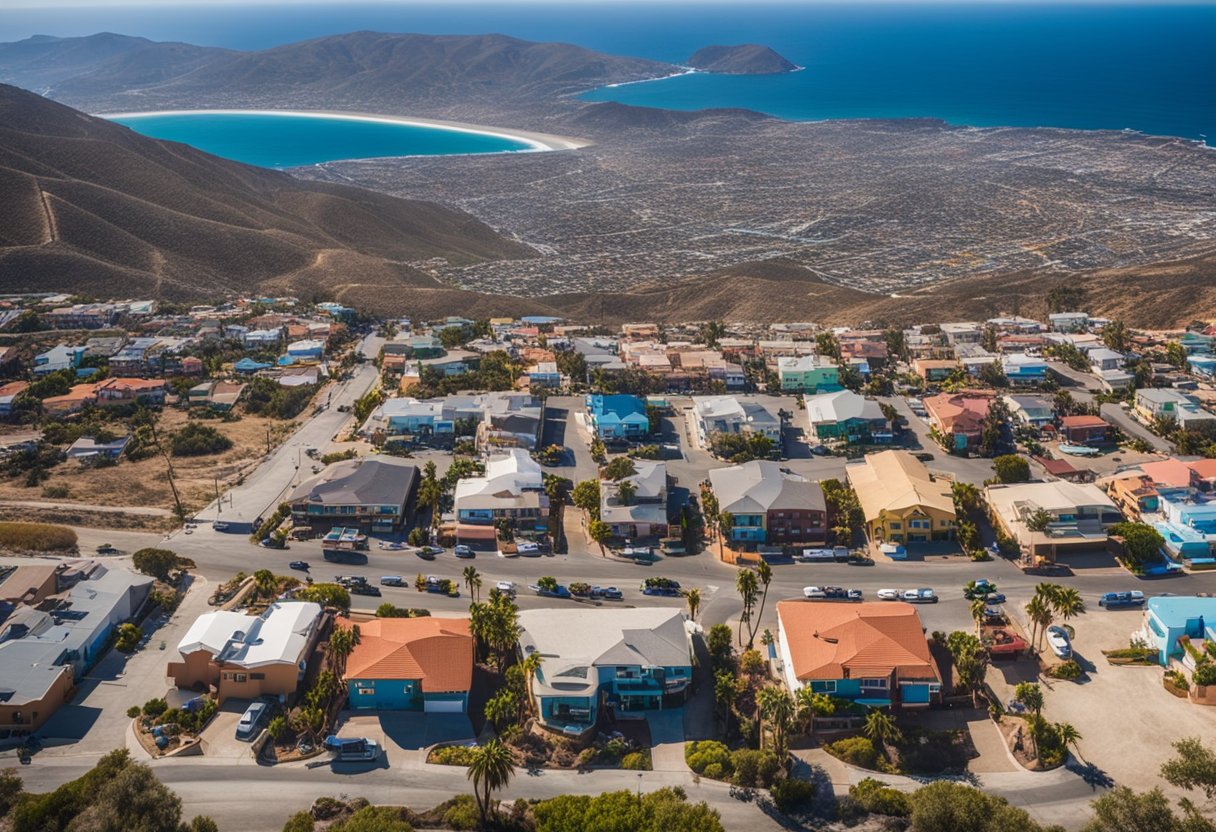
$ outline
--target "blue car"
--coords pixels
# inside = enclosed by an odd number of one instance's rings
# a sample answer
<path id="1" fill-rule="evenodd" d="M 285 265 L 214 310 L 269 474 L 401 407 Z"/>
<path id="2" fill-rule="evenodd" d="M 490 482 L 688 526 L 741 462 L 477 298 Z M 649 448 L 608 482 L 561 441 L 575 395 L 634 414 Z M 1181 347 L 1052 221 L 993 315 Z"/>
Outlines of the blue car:
<path id="1" fill-rule="evenodd" d="M 1143 606 L 1146 602 L 1146 598 L 1143 592 L 1138 590 L 1120 592 L 1111 592 L 1103 594 L 1099 601 L 1099 606 L 1111 609 Z"/>

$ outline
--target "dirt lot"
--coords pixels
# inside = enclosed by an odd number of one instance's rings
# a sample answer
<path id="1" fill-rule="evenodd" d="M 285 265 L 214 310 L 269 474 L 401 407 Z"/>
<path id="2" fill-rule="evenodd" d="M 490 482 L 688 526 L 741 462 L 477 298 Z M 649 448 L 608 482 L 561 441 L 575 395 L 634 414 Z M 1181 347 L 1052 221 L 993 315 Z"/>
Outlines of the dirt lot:
<path id="1" fill-rule="evenodd" d="M 165 460 L 159 455 L 135 462 L 123 458 L 116 466 L 100 468 L 85 467 L 69 459 L 51 469 L 49 478 L 38 487 L 24 487 L 24 477 L 0 481 L 0 501 L 33 501 L 102 506 L 147 507 L 171 510 L 174 505 Z M 214 419 L 203 422 L 233 440 L 233 447 L 220 455 L 172 458 L 177 485 L 187 509 L 193 511 L 205 506 L 214 498 L 217 478 L 221 490 L 252 471 L 266 453 L 268 435 L 272 444 L 277 445 L 293 432 L 298 423 L 243 414 L 238 421 L 230 422 Z M 157 429 L 163 439 L 189 421 L 186 412 L 173 408 L 164 408 Z M 115 423 L 111 429 L 122 430 L 122 423 Z"/>

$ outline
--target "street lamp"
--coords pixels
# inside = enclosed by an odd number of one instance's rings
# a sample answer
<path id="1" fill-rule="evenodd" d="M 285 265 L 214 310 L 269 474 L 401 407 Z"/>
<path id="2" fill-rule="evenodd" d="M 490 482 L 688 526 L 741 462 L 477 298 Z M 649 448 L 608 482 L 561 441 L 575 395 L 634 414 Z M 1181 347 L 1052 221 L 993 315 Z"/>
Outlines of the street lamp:
<path id="1" fill-rule="evenodd" d="M 641 790 L 642 786 L 642 781 L 643 773 L 639 771 L 637 774 L 638 782 L 638 788 L 637 792 L 639 804 L 640 806 L 642 802 L 642 794 Z"/>

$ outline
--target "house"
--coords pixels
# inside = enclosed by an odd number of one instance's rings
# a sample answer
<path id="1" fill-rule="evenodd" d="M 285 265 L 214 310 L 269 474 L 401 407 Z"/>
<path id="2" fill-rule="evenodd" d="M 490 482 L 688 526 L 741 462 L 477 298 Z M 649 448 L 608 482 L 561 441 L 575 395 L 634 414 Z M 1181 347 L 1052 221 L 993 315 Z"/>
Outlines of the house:
<path id="1" fill-rule="evenodd" d="M 51 349 L 34 357 L 32 372 L 37 377 L 64 370 L 75 370 L 79 365 L 87 350 L 85 346 L 70 346 L 61 344 Z"/>
<path id="2" fill-rule="evenodd" d="M 986 323 L 998 332 L 1028 335 L 1033 335 L 1042 331 L 1042 325 L 1039 321 L 1016 315 L 991 318 Z"/>
<path id="3" fill-rule="evenodd" d="M 702 447 L 710 447 L 715 434 L 760 434 L 779 444 L 782 438 L 782 421 L 756 400 L 725 395 L 721 396 L 693 396 L 693 417 L 698 440 Z"/>
<path id="4" fill-rule="evenodd" d="M 466 713 L 473 676 L 474 647 L 469 618 L 420 617 L 416 618 L 378 618 L 358 623 L 359 641 L 346 660 L 343 679 L 347 687 L 350 708 L 357 710 L 406 710 L 449 713 Z M 357 625 L 346 619 L 338 619 L 336 626 L 348 628 Z"/>
<path id="5" fill-rule="evenodd" d="M 314 386 L 320 383 L 325 374 L 321 365 L 302 365 L 300 366 L 288 366 L 279 371 L 277 379 L 278 384 L 283 387 L 295 387 Z"/>
<path id="6" fill-rule="evenodd" d="M 650 435 L 650 420 L 643 400 L 637 396 L 625 394 L 607 395 L 589 394 L 586 399 L 588 426 L 594 436 L 602 440 L 638 440 Z"/>
<path id="7" fill-rule="evenodd" d="M 21 602 L 0 626 L 0 730 L 37 731 L 71 696 L 75 686 L 103 655 L 118 625 L 139 615 L 149 596 L 154 579 L 122 570 L 91 563 L 80 571 L 79 579 L 69 590 L 44 597 L 37 607 Z M 63 584 L 69 583 L 66 569 L 58 574 Z M 19 586 L 32 582 L 21 580 Z"/>
<path id="8" fill-rule="evenodd" d="M 91 437 L 82 437 L 73 442 L 66 450 L 66 455 L 70 458 L 82 463 L 91 463 L 101 459 L 115 460 L 120 457 L 131 439 L 130 435 L 104 442 L 100 442 Z"/>
<path id="9" fill-rule="evenodd" d="M 324 612 L 318 604 L 310 602 L 277 601 L 257 616 L 233 611 L 212 611 L 198 617 L 176 646 L 182 661 L 169 662 L 167 674 L 178 688 L 211 690 L 220 705 L 228 698 L 253 699 L 261 696 L 292 697 L 306 674 L 309 658 L 319 639 Z"/>
<path id="10" fill-rule="evenodd" d="M 872 543 L 892 542 L 901 544 L 952 539 L 956 523 L 956 514 L 950 483 L 933 477 L 919 460 L 906 451 L 889 450 L 866 456 L 861 462 L 846 466 L 846 476 L 857 495 L 865 520 L 867 534 Z"/>
<path id="11" fill-rule="evenodd" d="M 606 480 L 601 482 L 601 496 L 600 519 L 609 526 L 614 536 L 626 539 L 667 536 L 669 532 L 668 497 L 668 479 L 666 462 L 639 460 L 633 461 L 636 473 L 617 482 Z M 633 493 L 627 501 L 621 498 L 621 483 L 629 483 Z"/>
<path id="12" fill-rule="evenodd" d="M 1164 494 L 1173 493 L 1183 497 L 1189 496 L 1193 491 L 1208 490 L 1207 474 L 1213 463 L 1205 459 L 1186 461 L 1172 457 L 1167 459 L 1142 463 L 1138 468 L 1141 472 L 1151 478 L 1159 492 Z"/>
<path id="13" fill-rule="evenodd" d="M 1177 596 L 1150 597 L 1146 603 L 1141 628 L 1133 637 L 1139 639 L 1152 649 L 1158 649 L 1158 662 L 1167 668 L 1172 660 L 1185 661 L 1186 653 L 1180 639 L 1184 638 L 1194 642 L 1216 643 L 1216 597 Z M 1198 645 L 1198 649 L 1203 649 L 1203 645 Z"/>
<path id="14" fill-rule="evenodd" d="M 0 417 L 6 417 L 12 414 L 13 410 L 13 404 L 17 397 L 26 391 L 29 387 L 29 383 L 24 381 L 16 381 L 0 385 Z"/>
<path id="15" fill-rule="evenodd" d="M 562 383 L 562 377 L 555 361 L 547 361 L 535 364 L 528 369 L 529 385 L 537 387 L 559 388 Z"/>
<path id="16" fill-rule="evenodd" d="M 188 402 L 191 407 L 202 406 L 221 412 L 230 410 L 239 400 L 246 386 L 241 383 L 237 383 L 220 380 L 211 380 L 196 385 L 188 391 Z"/>
<path id="17" fill-rule="evenodd" d="M 1203 409 L 1195 398 L 1177 390 L 1166 388 L 1143 388 L 1136 390 L 1133 409 L 1136 415 L 1146 422 L 1150 422 L 1156 419 L 1172 419 L 1182 428 L 1187 429 L 1212 427 L 1216 422 L 1216 416 L 1208 411 Z"/>
<path id="18" fill-rule="evenodd" d="M 1192 355 L 1188 356 L 1187 361 L 1190 371 L 1194 374 L 1206 379 L 1211 379 L 1216 378 L 1216 355 L 1208 355 Z"/>
<path id="19" fill-rule="evenodd" d="M 141 373 L 146 369 L 147 352 L 159 342 L 158 337 L 145 337 L 132 338 L 117 352 L 109 358 L 108 365 L 111 372 L 120 373 Z"/>
<path id="20" fill-rule="evenodd" d="M 538 653 L 543 659 L 530 689 L 539 723 L 551 730 L 580 736 L 598 724 L 605 709 L 619 713 L 680 707 L 692 685 L 693 650 L 689 622 L 681 609 L 642 607 L 636 608 L 534 609 L 519 612 L 519 650 L 522 657 Z"/>
<path id="21" fill-rule="evenodd" d="M 96 402 L 96 385 L 91 383 L 85 383 L 72 386 L 67 394 L 42 399 L 42 407 L 47 414 L 57 416 L 67 415 L 82 410 L 86 404 L 92 404 Z"/>
<path id="22" fill-rule="evenodd" d="M 891 427 L 878 402 L 847 390 L 837 392 L 821 394 L 805 398 L 805 408 L 809 424 L 816 437 L 822 442 L 831 441 L 842 441 L 849 444 L 891 440 Z"/>
<path id="23" fill-rule="evenodd" d="M 1048 318 L 1049 327 L 1052 331 L 1069 333 L 1082 332 L 1089 327 L 1089 317 L 1087 313 L 1079 312 L 1049 313 Z"/>
<path id="24" fill-rule="evenodd" d="M 36 606 L 58 591 L 58 578 L 61 568 L 59 564 L 33 564 L 17 566 L 0 579 L 0 602 L 12 605 L 22 604 Z M 3 630 L 0 630 L 0 641 L 4 641 Z M 4 620 L 0 617 L 0 628 L 5 626 Z"/>
<path id="25" fill-rule="evenodd" d="M 1047 379 L 1048 363 L 1040 358 L 1022 353 L 1011 353 L 1002 356 L 1000 360 L 1002 369 L 1011 386 L 1020 387 L 1037 386 Z"/>
<path id="26" fill-rule="evenodd" d="M 44 435 L 42 430 L 25 430 L 16 432 L 0 434 L 0 459 L 16 453 L 36 450 Z"/>
<path id="27" fill-rule="evenodd" d="M 1075 415 L 1062 417 L 1059 426 L 1059 434 L 1062 440 L 1079 445 L 1098 445 L 1105 444 L 1110 436 L 1112 428 L 1107 422 L 1100 417 L 1089 415 Z"/>
<path id="28" fill-rule="evenodd" d="M 1216 566 L 1216 503 L 1200 496 L 1190 497 L 1185 494 L 1165 492 L 1158 487 L 1158 514 L 1146 518 L 1163 537 L 1165 550 L 1173 559 L 1186 561 L 1194 568 L 1210 569 Z"/>
<path id="29" fill-rule="evenodd" d="M 1111 498 L 1096 485 L 1054 480 L 1054 481 L 988 485 L 984 491 L 985 499 L 998 532 L 1017 541 L 1024 551 L 1036 557 L 1054 561 L 1058 554 L 1080 550 L 1105 548 L 1110 528 L 1124 520 L 1118 507 Z M 1044 528 L 1036 528 L 1040 517 L 1046 521 Z"/>
<path id="30" fill-rule="evenodd" d="M 273 367 L 273 363 L 259 362 L 248 357 L 244 357 L 234 363 L 234 369 L 238 374 L 247 375 L 252 375 L 260 371 L 269 369 Z"/>
<path id="31" fill-rule="evenodd" d="M 709 478 L 721 512 L 732 514 L 733 520 L 730 535 L 732 542 L 776 545 L 824 542 L 830 525 L 824 494 L 819 484 L 780 467 L 778 463 L 767 461 L 750 461 L 741 465 L 709 470 Z"/>
<path id="32" fill-rule="evenodd" d="M 461 375 L 469 372 L 479 366 L 480 360 L 480 355 L 470 350 L 452 350 L 441 356 L 433 358 L 419 359 L 417 365 L 420 373 L 429 370 L 446 377 Z"/>
<path id="33" fill-rule="evenodd" d="M 1143 515 L 1156 513 L 1159 509 L 1159 494 L 1153 478 L 1134 469 L 1114 476 L 1103 482 L 1103 486 L 1123 514 L 1131 518 L 1140 519 Z"/>
<path id="34" fill-rule="evenodd" d="M 549 499 L 545 492 L 541 467 L 525 450 L 512 448 L 503 453 L 489 458 L 486 463 L 484 476 L 459 480 L 455 486 L 454 507 L 456 518 L 456 535 L 458 542 L 468 545 L 494 546 L 497 538 L 497 525 L 504 520 L 516 529 L 547 530 Z"/>
<path id="35" fill-rule="evenodd" d="M 476 435 L 478 446 L 483 451 L 493 447 L 512 447 L 535 448 L 541 430 L 543 408 L 540 402 L 529 393 L 513 392 L 495 392 L 475 395 L 461 395 L 422 401 L 409 397 L 390 398 L 375 409 L 360 429 L 360 433 L 378 444 L 393 436 L 410 436 L 418 438 L 455 439 L 458 426 L 465 435 L 470 428 Z"/>
<path id="36" fill-rule="evenodd" d="M 839 368 L 833 360 L 823 355 L 783 356 L 777 359 L 777 370 L 780 381 L 781 390 L 785 392 L 824 392 L 840 390 Z"/>
<path id="37" fill-rule="evenodd" d="M 248 330 L 243 334 L 242 339 L 244 346 L 252 348 L 276 348 L 284 335 L 282 327 L 269 328 Z"/>
<path id="38" fill-rule="evenodd" d="M 1123 368 L 1127 360 L 1125 354 L 1103 347 L 1089 350 L 1087 356 L 1091 365 L 1095 371 L 1119 370 Z"/>
<path id="39" fill-rule="evenodd" d="M 984 422 L 988 415 L 993 398 L 991 394 L 969 392 L 952 394 L 946 393 L 923 398 L 923 403 L 931 427 L 937 431 L 944 446 L 950 453 L 965 453 L 977 450 L 980 444 Z"/>
<path id="40" fill-rule="evenodd" d="M 1044 397 L 1019 394 L 1003 396 L 1003 400 L 1013 420 L 1020 424 L 1038 429 L 1050 424 L 1054 418 L 1054 404 Z"/>
<path id="41" fill-rule="evenodd" d="M 153 406 L 163 405 L 166 393 L 165 381 L 158 379 L 126 378 L 109 378 L 97 384 L 95 390 L 98 405 L 138 403 Z"/>
<path id="42" fill-rule="evenodd" d="M 944 381 L 961 368 L 961 363 L 954 359 L 917 358 L 913 360 L 912 365 L 913 371 L 926 383 L 935 383 Z"/>
<path id="43" fill-rule="evenodd" d="M 325 345 L 323 341 L 312 339 L 303 339 L 288 344 L 286 354 L 293 362 L 304 363 L 312 363 L 319 362 L 323 356 Z"/>
<path id="44" fill-rule="evenodd" d="M 406 460 L 385 456 L 377 458 L 359 458 L 340 461 L 325 467 L 320 473 L 297 486 L 285 500 L 290 504 L 293 519 L 296 525 L 358 527 L 364 531 L 396 531 L 402 528 L 419 479 L 418 469 Z"/>
<path id="45" fill-rule="evenodd" d="M 822 601 L 786 600 L 777 603 L 778 645 L 781 675 L 792 694 L 807 686 L 814 692 L 847 699 L 871 707 L 922 708 L 940 700 L 942 681 L 932 658 L 916 606 L 902 602 L 869 602 L 842 604 Z"/>

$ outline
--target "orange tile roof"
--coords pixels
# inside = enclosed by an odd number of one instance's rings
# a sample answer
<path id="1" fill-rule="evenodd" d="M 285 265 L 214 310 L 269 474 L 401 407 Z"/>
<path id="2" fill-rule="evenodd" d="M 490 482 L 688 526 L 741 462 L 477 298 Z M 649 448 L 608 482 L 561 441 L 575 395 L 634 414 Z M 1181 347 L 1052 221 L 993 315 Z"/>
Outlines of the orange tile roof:
<path id="1" fill-rule="evenodd" d="M 166 385 L 163 379 L 148 379 L 129 377 L 115 377 L 100 383 L 98 389 L 115 389 L 148 390 L 161 389 Z"/>
<path id="2" fill-rule="evenodd" d="M 885 677 L 894 672 L 896 679 L 938 679 L 937 670 L 930 657 L 928 646 L 916 608 L 904 602 L 876 602 L 853 604 L 796 600 L 788 600 L 777 603 L 777 612 L 793 665 L 794 675 L 800 680 L 817 680 Z"/>
<path id="3" fill-rule="evenodd" d="M 474 648 L 469 619 L 425 617 L 421 618 L 385 618 L 359 623 L 360 641 L 347 659 L 344 679 L 421 679 L 423 692 L 447 692 L 468 691 L 472 684 Z M 351 626 L 352 622 L 345 618 L 337 620 L 337 626 Z"/>
<path id="4" fill-rule="evenodd" d="M 1188 488 L 1191 484 L 1192 480 L 1197 474 L 1188 464 L 1176 458 L 1170 458 L 1163 460 L 1143 463 L 1138 467 L 1157 484 L 1179 488 Z"/>
<path id="5" fill-rule="evenodd" d="M 923 405 L 943 426 L 946 430 L 965 431 L 979 430 L 983 421 L 987 417 L 992 401 L 992 397 L 977 393 L 954 394 L 945 393 L 923 398 Z"/>
<path id="6" fill-rule="evenodd" d="M 26 390 L 29 386 L 29 382 L 23 381 L 14 381 L 0 386 L 0 397 L 14 396 Z"/>
<path id="7" fill-rule="evenodd" d="M 1216 478 L 1216 459 L 1200 459 L 1187 463 L 1190 468 L 1202 479 L 1206 480 Z"/>
<path id="8" fill-rule="evenodd" d="M 1075 428 L 1102 427 L 1109 427 L 1108 423 L 1100 417 L 1092 415 L 1074 415 L 1061 418 L 1061 426 L 1068 429 Z"/>

